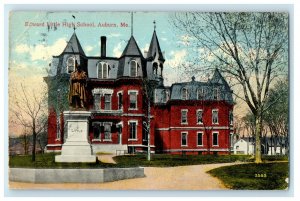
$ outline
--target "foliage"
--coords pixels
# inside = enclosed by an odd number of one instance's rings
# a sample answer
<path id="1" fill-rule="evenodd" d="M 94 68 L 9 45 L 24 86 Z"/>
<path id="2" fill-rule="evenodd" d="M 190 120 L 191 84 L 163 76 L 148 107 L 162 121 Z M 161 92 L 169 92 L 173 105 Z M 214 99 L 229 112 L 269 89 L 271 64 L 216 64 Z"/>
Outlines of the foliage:
<path id="1" fill-rule="evenodd" d="M 268 190 L 281 189 L 285 189 L 289 186 L 285 181 L 286 178 L 289 177 L 289 163 L 285 162 L 278 162 L 276 163 L 248 164 L 244 164 L 231 166 L 227 166 L 218 168 L 208 171 L 209 174 L 218 178 L 228 187 L 232 189 L 241 190 L 245 189 L 246 190 Z"/>
<path id="2" fill-rule="evenodd" d="M 201 13 L 193 12 L 191 13 L 176 13 L 172 18 L 172 22 L 174 26 L 181 34 L 185 34 L 184 47 L 190 51 L 190 56 L 189 61 L 185 61 L 188 68 L 192 74 L 209 71 L 217 66 L 229 80 L 230 84 L 235 87 L 234 94 L 246 103 L 254 116 L 255 121 L 256 157 L 256 163 L 261 162 L 261 144 L 260 139 L 262 131 L 262 115 L 267 107 L 266 103 L 271 85 L 275 79 L 287 74 L 288 56 L 288 17 L 286 13 L 266 13 L 262 12 L 258 13 L 251 12 L 247 13 Z"/>

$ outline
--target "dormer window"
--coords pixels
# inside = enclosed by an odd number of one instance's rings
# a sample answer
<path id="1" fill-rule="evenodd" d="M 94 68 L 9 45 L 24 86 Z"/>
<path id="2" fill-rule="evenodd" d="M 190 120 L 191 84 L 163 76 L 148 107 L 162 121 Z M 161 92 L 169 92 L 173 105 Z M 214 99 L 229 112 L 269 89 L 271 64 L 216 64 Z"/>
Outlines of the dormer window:
<path id="1" fill-rule="evenodd" d="M 213 100 L 219 100 L 220 99 L 219 88 L 217 87 L 216 86 L 213 90 Z"/>
<path id="2" fill-rule="evenodd" d="M 67 60 L 67 73 L 71 73 L 75 71 L 75 58 L 73 57 L 69 57 Z"/>
<path id="3" fill-rule="evenodd" d="M 136 77 L 137 75 L 137 62 L 135 60 L 131 60 L 130 63 L 130 76 L 132 77 Z"/>
<path id="4" fill-rule="evenodd" d="M 188 98 L 188 90 L 185 88 L 183 88 L 182 91 L 182 100 L 187 100 Z"/>
<path id="5" fill-rule="evenodd" d="M 98 62 L 97 69 L 98 76 L 96 76 L 100 79 L 105 79 L 109 77 L 109 67 L 107 63 L 100 62 L 99 64 Z"/>
<path id="6" fill-rule="evenodd" d="M 163 90 L 162 93 L 162 102 L 166 103 L 168 100 L 168 91 L 167 90 Z"/>
<path id="7" fill-rule="evenodd" d="M 198 88 L 197 91 L 197 98 L 198 100 L 202 100 L 204 97 L 204 88 L 202 87 L 200 88 Z"/>

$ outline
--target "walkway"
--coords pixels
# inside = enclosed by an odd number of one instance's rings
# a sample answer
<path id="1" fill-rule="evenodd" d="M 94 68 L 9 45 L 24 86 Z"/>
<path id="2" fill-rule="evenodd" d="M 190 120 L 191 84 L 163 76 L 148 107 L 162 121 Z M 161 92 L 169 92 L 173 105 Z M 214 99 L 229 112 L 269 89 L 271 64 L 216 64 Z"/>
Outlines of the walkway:
<path id="1" fill-rule="evenodd" d="M 142 178 L 131 179 L 112 182 L 92 184 L 73 183 L 71 184 L 37 184 L 14 182 L 10 182 L 10 188 L 15 189 L 94 189 L 127 190 L 221 190 L 226 189 L 224 185 L 217 179 L 209 175 L 206 171 L 219 167 L 237 164 L 238 163 L 228 163 L 224 164 L 216 164 L 196 165 L 190 166 L 168 167 L 164 168 L 154 167 L 145 167 L 145 173 L 146 177 Z"/>

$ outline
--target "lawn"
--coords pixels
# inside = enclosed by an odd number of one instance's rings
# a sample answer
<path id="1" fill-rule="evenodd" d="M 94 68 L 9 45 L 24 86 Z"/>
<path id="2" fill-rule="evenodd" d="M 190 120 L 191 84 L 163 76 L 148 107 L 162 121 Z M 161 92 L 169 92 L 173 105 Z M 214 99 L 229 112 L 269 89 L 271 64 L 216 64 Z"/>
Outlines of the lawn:
<path id="1" fill-rule="evenodd" d="M 236 161 L 245 162 L 251 162 L 254 160 L 250 156 L 242 155 L 180 155 L 158 154 L 152 155 L 151 161 L 147 161 L 147 156 L 144 154 L 131 155 L 119 156 L 115 156 L 114 159 L 118 164 L 110 164 L 102 163 L 98 161 L 94 164 L 82 163 L 55 163 L 55 153 L 49 153 L 45 154 L 36 154 L 36 162 L 31 162 L 31 155 L 21 156 L 9 156 L 9 167 L 17 167 L 40 168 L 98 168 L 121 167 L 136 167 L 140 166 L 145 167 L 171 167 L 176 166 L 195 165 L 204 164 L 221 163 L 238 162 Z M 281 157 L 277 160 L 282 160 Z M 273 157 L 272 160 L 276 160 Z"/>
<path id="2" fill-rule="evenodd" d="M 272 163 L 267 163 L 257 164 L 253 163 L 237 165 L 221 167 L 208 171 L 208 173 L 215 177 L 219 179 L 224 183 L 226 187 L 233 189 L 240 190 L 274 190 L 285 189 L 289 186 L 285 181 L 289 174 L 289 166 L 288 162 L 274 162 Z"/>
<path id="3" fill-rule="evenodd" d="M 149 166 L 154 167 L 167 167 L 189 165 L 205 164 L 218 163 L 225 163 L 239 161 L 251 161 L 249 156 L 229 155 L 222 155 L 218 156 L 212 155 L 180 155 L 158 154 L 152 155 L 151 161 L 147 161 L 146 155 L 142 154 L 135 155 L 115 156 L 114 159 L 118 164 L 110 164 L 102 163 L 98 161 L 96 164 L 80 163 L 55 163 L 55 153 L 48 153 L 46 154 L 36 154 L 36 162 L 31 162 L 31 155 L 21 156 L 9 156 L 9 167 L 17 167 L 40 168 L 97 168 L 120 167 L 136 167 L 141 166 L 145 167 Z"/>

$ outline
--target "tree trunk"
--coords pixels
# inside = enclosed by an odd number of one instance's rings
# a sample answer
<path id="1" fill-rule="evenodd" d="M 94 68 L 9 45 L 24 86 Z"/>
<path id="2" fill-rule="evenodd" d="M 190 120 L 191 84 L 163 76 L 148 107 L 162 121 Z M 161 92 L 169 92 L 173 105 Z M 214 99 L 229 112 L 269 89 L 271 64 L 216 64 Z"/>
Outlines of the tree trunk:
<path id="1" fill-rule="evenodd" d="M 148 145 L 147 149 L 148 148 L 147 160 L 150 161 L 151 159 L 151 149 L 150 144 L 151 146 L 150 139 L 150 128 L 151 118 L 150 120 L 151 116 L 150 111 L 151 110 L 150 105 L 150 100 L 148 100 L 148 115 L 147 130 L 147 134 L 148 142 L 147 147 Z"/>
<path id="2" fill-rule="evenodd" d="M 255 141 L 256 139 L 255 148 L 255 163 L 262 163 L 261 154 L 261 140 L 260 136 L 261 138 L 262 126 L 262 117 L 259 112 L 257 116 L 256 114 L 255 121 Z"/>
<path id="3" fill-rule="evenodd" d="M 37 136 L 35 128 L 35 124 L 34 122 L 33 124 L 33 140 L 32 147 L 33 145 L 32 150 L 32 162 L 34 162 L 36 158 L 35 159 L 36 145 L 36 134 Z M 35 120 L 33 121 L 35 122 Z"/>

